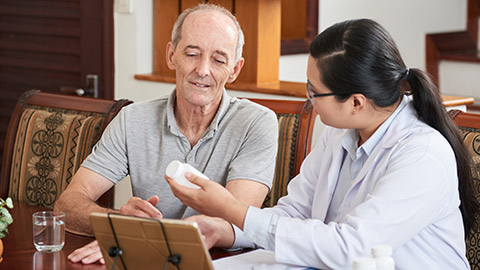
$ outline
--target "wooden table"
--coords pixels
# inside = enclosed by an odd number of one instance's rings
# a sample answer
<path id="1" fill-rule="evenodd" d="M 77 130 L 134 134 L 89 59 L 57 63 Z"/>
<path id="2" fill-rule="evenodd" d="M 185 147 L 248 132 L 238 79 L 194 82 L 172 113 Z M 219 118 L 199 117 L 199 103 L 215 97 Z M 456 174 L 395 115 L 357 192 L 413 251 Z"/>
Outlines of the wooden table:
<path id="1" fill-rule="evenodd" d="M 32 219 L 32 214 L 39 211 L 52 210 L 39 206 L 34 206 L 19 202 L 14 202 L 14 208 L 10 209 L 14 222 L 8 227 L 9 231 L 8 235 L 2 239 L 4 247 L 3 260 L 0 264 L 0 269 L 16 270 L 41 269 L 57 270 L 64 269 L 99 269 L 106 270 L 105 266 L 98 263 L 89 265 L 84 265 L 80 263 L 73 263 L 68 260 L 67 256 L 76 249 L 90 243 L 95 238 L 81 236 L 66 232 L 65 239 L 65 244 L 62 250 L 54 253 L 40 252 L 36 250 L 33 244 Z M 212 259 L 224 257 L 244 252 L 245 251 L 235 252 L 227 252 L 222 249 L 213 249 L 209 251 Z"/>

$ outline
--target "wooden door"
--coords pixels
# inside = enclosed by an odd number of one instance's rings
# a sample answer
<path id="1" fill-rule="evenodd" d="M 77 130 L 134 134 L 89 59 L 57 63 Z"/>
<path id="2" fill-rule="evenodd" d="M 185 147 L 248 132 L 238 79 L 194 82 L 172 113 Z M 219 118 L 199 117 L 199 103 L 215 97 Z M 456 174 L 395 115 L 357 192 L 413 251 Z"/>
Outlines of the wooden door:
<path id="1" fill-rule="evenodd" d="M 113 81 L 114 77 L 113 66 L 113 0 L 0 0 L 0 156 L 2 158 L 6 132 L 10 117 L 17 100 L 24 91 L 35 88 L 46 92 L 61 93 L 60 89 L 92 89 L 96 86 L 98 90 L 97 96 L 112 99 L 114 90 Z"/>

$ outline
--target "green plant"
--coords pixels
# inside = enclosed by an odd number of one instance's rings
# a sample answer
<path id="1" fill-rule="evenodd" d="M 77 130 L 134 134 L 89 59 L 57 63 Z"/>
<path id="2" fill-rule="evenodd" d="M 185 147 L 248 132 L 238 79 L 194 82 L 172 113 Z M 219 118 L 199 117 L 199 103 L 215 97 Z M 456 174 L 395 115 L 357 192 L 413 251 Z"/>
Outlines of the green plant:
<path id="1" fill-rule="evenodd" d="M 13 208 L 13 203 L 12 199 L 9 197 L 5 200 L 4 200 L 0 198 L 0 238 L 1 238 L 5 237 L 8 232 L 8 225 L 10 225 L 13 221 L 13 219 L 11 215 L 6 207 L 11 208 L 9 209 Z"/>

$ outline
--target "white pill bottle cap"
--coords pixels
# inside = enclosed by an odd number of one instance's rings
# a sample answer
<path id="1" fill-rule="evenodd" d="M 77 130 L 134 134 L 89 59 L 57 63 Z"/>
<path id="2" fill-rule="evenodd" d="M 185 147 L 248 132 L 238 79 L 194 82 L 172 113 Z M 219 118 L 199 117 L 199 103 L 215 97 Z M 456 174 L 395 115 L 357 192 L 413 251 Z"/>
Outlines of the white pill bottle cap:
<path id="1" fill-rule="evenodd" d="M 183 174 L 184 168 L 184 164 L 177 160 L 173 160 L 175 161 L 170 162 L 167 167 L 166 170 L 166 175 L 170 177 L 171 178 L 183 177 L 182 172 Z"/>
<path id="2" fill-rule="evenodd" d="M 388 257 L 392 255 L 392 247 L 388 245 L 376 245 L 372 247 L 372 255 L 375 257 Z"/>

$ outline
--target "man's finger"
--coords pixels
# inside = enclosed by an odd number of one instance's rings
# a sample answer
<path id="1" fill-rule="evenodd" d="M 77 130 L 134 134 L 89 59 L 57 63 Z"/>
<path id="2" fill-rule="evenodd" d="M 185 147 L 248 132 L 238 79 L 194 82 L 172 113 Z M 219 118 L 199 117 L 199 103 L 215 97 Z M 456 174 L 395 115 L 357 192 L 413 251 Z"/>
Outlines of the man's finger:
<path id="1" fill-rule="evenodd" d="M 155 195 L 146 200 L 148 201 L 148 202 L 152 204 L 152 206 L 156 206 L 157 205 L 159 201 L 159 197 Z"/>
<path id="2" fill-rule="evenodd" d="M 98 250 L 98 251 L 92 254 L 91 254 L 83 259 L 82 258 L 82 263 L 85 264 L 91 264 L 96 262 L 102 259 L 103 261 L 103 257 L 102 254 L 100 250 Z"/>
<path id="3" fill-rule="evenodd" d="M 132 198 L 124 205 L 120 209 L 120 213 L 122 214 L 148 218 L 162 218 L 162 214 L 152 203 L 158 202 L 158 196 L 152 196 L 147 200 L 143 200 L 139 198 Z"/>
<path id="4" fill-rule="evenodd" d="M 156 208 L 149 204 L 143 204 L 145 205 L 140 205 L 138 206 L 129 213 L 126 213 L 129 215 L 146 218 L 162 218 L 162 215 L 160 211 Z"/>
<path id="5" fill-rule="evenodd" d="M 85 264 L 94 262 L 100 258 L 102 257 L 99 246 L 97 241 L 94 241 L 90 243 L 78 249 L 77 249 L 70 254 L 69 254 L 67 258 L 71 261 L 77 263 L 75 262 L 80 262 L 85 263 Z M 84 260 L 93 254 L 97 254 L 95 253 L 99 253 L 95 256 L 98 258 L 94 261 L 91 261 L 94 257 L 88 260 Z"/>
<path id="6" fill-rule="evenodd" d="M 146 204 L 144 208 L 142 208 L 142 212 L 143 211 L 149 215 L 149 217 L 154 218 L 162 218 L 162 215 L 160 211 L 155 207 L 149 204 Z"/>

